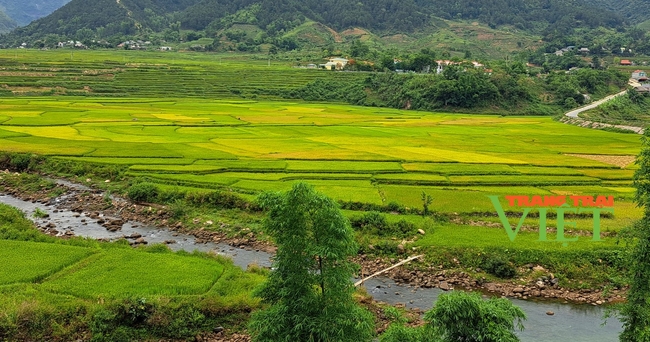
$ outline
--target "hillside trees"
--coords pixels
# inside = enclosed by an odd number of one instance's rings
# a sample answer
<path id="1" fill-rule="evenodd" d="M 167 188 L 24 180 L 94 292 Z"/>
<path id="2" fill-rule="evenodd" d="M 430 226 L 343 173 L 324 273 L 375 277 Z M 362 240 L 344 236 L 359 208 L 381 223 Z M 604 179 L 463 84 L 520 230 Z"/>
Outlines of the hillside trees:
<path id="1" fill-rule="evenodd" d="M 248 328 L 255 341 L 370 341 L 374 331 L 374 324 L 371 314 L 357 305 L 352 298 L 354 287 L 351 281 L 354 267 L 347 259 L 357 253 L 357 248 L 349 223 L 333 200 L 316 192 L 308 185 L 300 183 L 284 194 L 270 193 L 261 196 L 259 204 L 269 212 L 264 226 L 278 247 L 274 262 L 274 270 L 258 293 L 266 304 L 270 305 L 267 309 L 254 313 Z"/>
<path id="2" fill-rule="evenodd" d="M 644 206 L 644 217 L 635 225 L 638 241 L 631 254 L 630 262 L 631 270 L 631 281 L 626 303 L 622 308 L 621 313 L 624 329 L 620 336 L 620 342 L 650 342 L 650 222 L 650 131 L 646 130 L 643 139 L 643 147 L 635 163 L 640 167 L 635 173 L 634 183 L 637 189 L 636 198 L 637 206 Z"/>

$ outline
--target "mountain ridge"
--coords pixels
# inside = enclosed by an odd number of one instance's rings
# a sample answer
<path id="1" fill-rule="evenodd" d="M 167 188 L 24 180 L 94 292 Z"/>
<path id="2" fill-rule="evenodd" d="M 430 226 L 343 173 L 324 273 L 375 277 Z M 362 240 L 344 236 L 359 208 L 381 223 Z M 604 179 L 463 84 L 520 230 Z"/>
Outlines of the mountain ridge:
<path id="1" fill-rule="evenodd" d="M 17 26 L 23 26 L 27 25 L 33 21 L 46 16 L 52 13 L 57 9 L 67 4 L 70 0 L 0 0 L 0 7 L 4 9 L 6 14 L 16 22 Z"/>
<path id="2" fill-rule="evenodd" d="M 0 39 L 5 46 L 11 46 L 24 41 L 108 39 L 112 37 L 116 39 L 159 32 L 165 41 L 182 39 L 181 29 L 201 32 L 201 36 L 218 40 L 220 34 L 232 24 L 249 24 L 258 26 L 267 37 L 280 37 L 308 21 L 318 22 L 339 32 L 352 28 L 363 28 L 382 35 L 390 35 L 426 31 L 435 26 L 436 18 L 474 20 L 484 23 L 492 28 L 509 27 L 534 34 L 545 35 L 551 32 L 569 33 L 576 28 L 612 28 L 625 27 L 630 17 L 613 11 L 616 7 L 611 0 L 597 0 L 598 8 L 585 0 L 496 0 L 490 1 L 458 0 L 451 4 L 445 0 L 360 0 L 356 2 L 337 0 L 100 0 L 72 0 L 48 16 L 37 20 L 25 27 L 18 28 Z M 647 0 L 631 0 L 641 2 Z"/>

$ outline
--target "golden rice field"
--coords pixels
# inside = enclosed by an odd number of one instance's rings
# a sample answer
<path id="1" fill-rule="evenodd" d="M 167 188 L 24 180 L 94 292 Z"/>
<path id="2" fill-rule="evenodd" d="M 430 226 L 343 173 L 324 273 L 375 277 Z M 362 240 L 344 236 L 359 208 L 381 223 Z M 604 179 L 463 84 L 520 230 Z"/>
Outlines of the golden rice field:
<path id="1" fill-rule="evenodd" d="M 615 229 L 625 226 L 641 215 L 631 201 L 634 190 L 631 185 L 634 169 L 633 161 L 640 148 L 640 136 L 586 129 L 558 123 L 547 117 L 508 117 L 417 112 L 332 104 L 194 99 L 31 97 L 0 100 L 0 151 L 29 152 L 88 162 L 127 165 L 132 175 L 148 177 L 166 187 L 209 189 L 229 189 L 249 198 L 264 190 L 287 190 L 294 182 L 305 181 L 337 200 L 379 204 L 394 202 L 410 207 L 421 206 L 421 191 L 433 196 L 432 208 L 441 212 L 475 213 L 495 211 L 486 195 L 616 195 L 616 219 L 609 223 Z"/>

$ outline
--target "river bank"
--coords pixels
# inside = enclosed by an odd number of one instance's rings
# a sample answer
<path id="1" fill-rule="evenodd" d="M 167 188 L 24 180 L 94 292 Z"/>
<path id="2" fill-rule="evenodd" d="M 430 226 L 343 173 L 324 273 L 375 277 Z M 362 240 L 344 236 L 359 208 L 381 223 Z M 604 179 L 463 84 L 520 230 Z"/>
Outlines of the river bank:
<path id="1" fill-rule="evenodd" d="M 273 247 L 253 235 L 245 238 L 228 238 L 222 234 L 204 229 L 193 230 L 172 223 L 166 228 L 158 226 L 163 222 L 170 223 L 169 215 L 162 206 L 151 206 L 131 203 L 123 199 L 114 197 L 110 199 L 112 207 L 108 208 L 105 194 L 101 191 L 63 181 L 57 185 L 59 196 L 51 197 L 52 191 L 40 191 L 27 195 L 15 189 L 5 188 L 4 192 L 12 196 L 0 196 L 0 202 L 20 208 L 31 216 L 40 209 L 40 218 L 33 218 L 43 232 L 64 238 L 76 235 L 108 240 L 127 239 L 132 244 L 166 243 L 173 250 L 189 250 L 212 251 L 232 257 L 233 261 L 243 269 L 251 265 L 270 267 Z M 562 304 L 562 296 L 554 297 L 561 290 L 552 288 L 540 290 L 540 298 L 526 295 L 536 289 L 523 288 L 515 292 L 515 284 L 478 283 L 467 274 L 446 270 L 416 262 L 413 269 L 401 267 L 381 278 L 371 279 L 363 284 L 370 297 L 365 304 L 371 306 L 374 301 L 379 301 L 413 310 L 416 315 L 431 308 L 435 300 L 444 290 L 459 289 L 470 289 L 482 291 L 488 294 L 504 295 L 528 300 L 515 300 L 530 316 L 526 331 L 519 333 L 523 340 L 548 341 L 549 331 L 575 336 L 577 342 L 579 337 L 590 335 L 587 331 L 580 330 L 580 335 L 575 335 L 575 323 L 592 331 L 589 341 L 610 341 L 620 332 L 620 323 L 600 327 L 603 309 L 597 306 Z M 390 264 L 396 260 L 376 258 L 362 255 L 355 260 L 361 264 L 363 275 L 367 275 Z M 222 340 L 219 333 L 210 333 L 201 338 L 204 342 Z M 247 341 L 247 335 L 233 335 L 231 341 Z M 599 291 L 588 294 L 578 294 L 583 298 L 597 298 Z M 231 241 L 240 245 L 236 247 L 226 243 Z M 608 339 L 597 339 L 604 336 Z M 373 310 L 379 315 L 379 310 Z"/>
<path id="2" fill-rule="evenodd" d="M 52 208 L 54 215 L 60 210 L 69 210 L 75 213 L 76 222 L 68 222 L 64 225 L 58 224 L 45 217 L 37 223 L 42 231 L 51 235 L 65 237 L 78 235 L 89 222 L 93 221 L 105 228 L 110 238 L 94 236 L 100 239 L 111 240 L 127 239 L 131 245 L 154 243 L 166 243 L 174 250 L 181 249 L 184 241 L 177 241 L 178 234 L 187 234 L 194 237 L 196 245 L 210 243 L 221 244 L 220 249 L 239 248 L 245 252 L 261 252 L 273 254 L 276 248 L 267 241 L 260 238 L 248 228 L 244 227 L 238 237 L 232 237 L 220 230 L 226 227 L 226 223 L 209 220 L 203 221 L 197 218 L 192 221 L 193 227 L 188 227 L 172 218 L 169 208 L 162 205 L 134 203 L 122 198 L 107 195 L 104 191 L 63 180 L 57 181 L 57 188 L 26 193 L 1 181 L 5 193 L 20 199 Z M 626 289 L 613 289 L 606 291 L 596 288 L 575 290 L 560 287 L 557 279 L 551 272 L 540 265 L 528 264 L 518 270 L 520 274 L 535 274 L 532 279 L 519 278 L 509 281 L 489 281 L 459 269 L 447 269 L 439 265 L 428 265 L 426 261 L 415 260 L 410 265 L 399 267 L 383 275 L 401 284 L 425 288 L 439 288 L 446 291 L 455 287 L 470 290 L 477 290 L 489 294 L 520 299 L 556 300 L 582 304 L 600 305 L 624 301 Z M 366 276 L 386 268 L 398 262 L 397 258 L 380 257 L 368 255 L 360 255 L 353 260 L 361 266 L 361 276 Z M 133 231 L 139 224 L 169 229 L 170 234 L 163 234 L 159 231 L 156 237 L 148 237 Z M 51 193 L 61 193 L 61 196 L 52 197 Z M 271 266 L 265 262 L 262 266 Z M 4 173 L 6 177 L 12 174 Z"/>

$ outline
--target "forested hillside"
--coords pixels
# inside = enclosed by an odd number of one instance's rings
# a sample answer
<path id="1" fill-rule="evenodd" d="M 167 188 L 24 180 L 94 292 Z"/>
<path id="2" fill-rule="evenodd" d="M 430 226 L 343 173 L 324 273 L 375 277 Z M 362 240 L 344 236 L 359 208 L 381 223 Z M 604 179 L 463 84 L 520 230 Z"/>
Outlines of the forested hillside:
<path id="1" fill-rule="evenodd" d="M 623 21 L 621 16 L 612 11 L 604 10 L 593 5 L 589 1 L 575 0 L 494 0 L 490 1 L 458 0 L 452 2 L 444 0 L 415 0 L 418 6 L 425 8 L 435 15 L 447 19 L 475 19 L 494 27 L 502 25 L 512 25 L 518 28 L 538 32 L 557 29 L 562 30 L 571 29 L 577 27 L 595 27 L 602 26 L 611 27 L 621 25 Z M 600 0 L 606 2 L 612 0 Z"/>
<path id="2" fill-rule="evenodd" d="M 589 0 L 588 2 L 595 6 L 605 8 L 620 14 L 624 18 L 628 20 L 633 24 L 639 23 L 650 19 L 650 2 L 647 0 L 627 0 L 623 1 L 619 0 Z"/>
<path id="3" fill-rule="evenodd" d="M 0 10 L 0 33 L 5 33 L 10 31 L 17 27 L 17 23 L 4 12 Z"/>
<path id="4" fill-rule="evenodd" d="M 338 30 L 354 27 L 362 27 L 374 30 L 390 30 L 410 32 L 427 24 L 429 17 L 429 13 L 424 11 L 412 0 L 361 0 L 356 2 L 333 0 L 236 0 L 232 1 L 214 0 L 204 0 L 184 12 L 181 17 L 183 27 L 199 30 L 203 29 L 213 21 L 229 13 L 257 4 L 255 18 L 258 25 L 263 28 L 275 23 L 299 20 L 303 21 L 305 17 L 322 23 Z"/>
<path id="5" fill-rule="evenodd" d="M 7 15 L 19 24 L 17 25 L 24 26 L 37 19 L 47 16 L 70 1 L 71 0 L 0 0 L 0 7 L 4 8 Z"/>
<path id="6" fill-rule="evenodd" d="M 602 8 L 606 6 L 614 10 L 607 0 L 599 0 L 600 9 L 582 0 L 505 0 L 485 1 L 459 0 L 451 3 L 443 0 L 360 0 L 355 2 L 334 0 L 123 0 L 118 2 L 113 0 L 72 0 L 66 5 L 47 17 L 38 20 L 26 27 L 18 29 L 1 39 L 5 44 L 10 45 L 23 41 L 43 40 L 48 35 L 57 34 L 59 39 L 71 39 L 106 38 L 183 29 L 206 32 L 208 37 L 214 37 L 219 30 L 238 23 L 252 24 L 270 36 L 286 33 L 310 19 L 338 31 L 358 27 L 382 34 L 413 33 L 431 28 L 435 17 L 476 20 L 492 27 L 511 26 L 530 33 L 545 34 L 552 32 L 571 33 L 575 28 L 620 27 L 626 22 L 624 16 Z"/>

